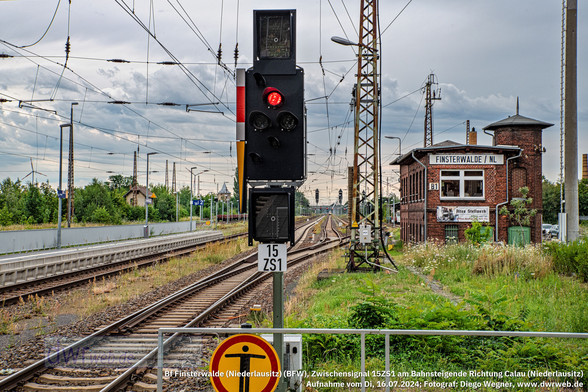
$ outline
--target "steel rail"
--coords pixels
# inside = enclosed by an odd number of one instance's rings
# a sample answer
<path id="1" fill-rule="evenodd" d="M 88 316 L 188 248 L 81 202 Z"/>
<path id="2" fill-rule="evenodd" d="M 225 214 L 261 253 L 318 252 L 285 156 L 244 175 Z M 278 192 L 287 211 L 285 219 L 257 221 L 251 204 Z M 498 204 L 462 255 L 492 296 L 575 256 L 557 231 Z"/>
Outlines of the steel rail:
<path id="1" fill-rule="evenodd" d="M 172 302 L 171 298 L 178 300 L 189 295 L 200 289 L 205 285 L 211 281 L 219 281 L 219 276 L 226 275 L 235 275 L 226 272 L 240 264 L 250 263 L 249 269 L 256 267 L 251 263 L 251 259 L 255 258 L 257 252 L 250 255 L 245 256 L 241 259 L 203 279 L 187 287 L 125 317 L 62 349 L 8 376 L 0 381 L 0 390 L 8 390 L 17 386 L 18 383 L 29 379 L 46 368 L 46 364 L 53 362 L 65 353 L 76 349 L 95 339 L 100 341 L 115 332 L 124 330 L 128 322 L 134 322 L 140 319 L 144 320 L 167 306 Z M 310 227 L 314 225 L 315 221 L 312 221 L 298 229 L 303 231 L 297 241 L 300 241 L 307 233 Z M 127 374 L 128 370 L 122 374 Z"/>
<path id="2" fill-rule="evenodd" d="M 20 283 L 0 288 L 0 302 L 7 305 L 19 302 L 21 298 L 26 300 L 29 296 L 40 295 L 44 295 L 70 288 L 86 284 L 90 281 L 99 278 L 112 276 L 138 267 L 146 267 L 167 259 L 190 253 L 204 247 L 208 244 L 231 240 L 246 234 L 235 234 L 220 239 L 216 239 L 188 246 L 180 247 L 171 251 L 167 250 L 153 253 L 133 260 L 129 259 L 113 263 L 65 273 L 57 275 Z M 15 294 L 16 295 L 1 297 L 5 293 L 15 292 L 24 288 L 30 289 L 27 292 Z M 41 285 L 52 282 L 56 283 L 42 288 Z M 64 281 L 72 278 L 76 280 Z M 35 284 L 39 288 L 34 288 Z"/>
<path id="3" fill-rule="evenodd" d="M 190 328 L 204 321 L 217 311 L 225 306 L 229 302 L 249 290 L 255 287 L 263 281 L 271 277 L 273 273 L 267 272 L 258 272 L 250 278 L 232 290 L 205 310 L 198 316 L 182 328 Z M 139 369 L 146 368 L 147 363 L 158 353 L 158 347 L 156 347 L 100 391 L 101 392 L 109 392 L 119 390 L 127 385 L 130 379 Z M 341 245 L 341 241 L 337 239 L 325 242 L 322 246 L 324 249 L 319 251 L 307 249 L 302 249 L 293 252 L 302 253 L 299 257 L 288 261 L 288 266 L 294 265 L 314 256 L 321 253 L 327 252 L 332 249 Z M 181 336 L 181 333 L 176 332 L 163 343 L 164 350 L 170 347 L 175 340 Z"/>

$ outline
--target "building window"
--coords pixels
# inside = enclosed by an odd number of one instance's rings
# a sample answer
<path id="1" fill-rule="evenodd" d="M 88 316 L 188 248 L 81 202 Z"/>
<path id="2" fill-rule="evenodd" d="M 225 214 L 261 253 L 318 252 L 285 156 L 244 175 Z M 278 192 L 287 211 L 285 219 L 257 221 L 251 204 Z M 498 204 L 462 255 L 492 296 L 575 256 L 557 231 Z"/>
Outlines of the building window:
<path id="1" fill-rule="evenodd" d="M 445 228 L 445 242 L 448 244 L 454 244 L 458 242 L 458 226 L 456 225 L 446 225 Z"/>
<path id="2" fill-rule="evenodd" d="M 454 199 L 471 199 L 484 200 L 484 170 L 440 170 L 440 180 L 441 184 L 440 195 L 441 199 L 449 200 Z"/>

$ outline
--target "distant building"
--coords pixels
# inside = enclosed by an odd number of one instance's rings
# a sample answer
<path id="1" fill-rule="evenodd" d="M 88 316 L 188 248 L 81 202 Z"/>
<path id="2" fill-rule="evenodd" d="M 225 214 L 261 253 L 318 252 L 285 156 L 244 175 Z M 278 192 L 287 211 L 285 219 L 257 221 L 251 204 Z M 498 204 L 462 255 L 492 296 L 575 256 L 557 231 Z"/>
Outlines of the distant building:
<path id="1" fill-rule="evenodd" d="M 220 191 L 218 193 L 218 197 L 225 202 L 230 198 L 231 194 L 226 185 L 226 183 L 223 183 L 223 184 Z"/>
<path id="2" fill-rule="evenodd" d="M 124 197 L 127 203 L 132 206 L 138 206 L 145 207 L 146 193 L 146 188 L 143 186 L 134 186 L 136 187 L 131 187 L 129 191 L 124 195 Z M 133 200 L 136 193 L 136 204 Z"/>
<path id="3" fill-rule="evenodd" d="M 542 130 L 554 125 L 522 116 L 518 114 L 489 125 L 483 129 L 494 132 L 493 146 L 474 145 L 476 138 L 469 138 L 471 144 L 460 144 L 449 140 L 429 147 L 415 149 L 397 158 L 392 164 L 400 165 L 401 199 L 400 213 L 401 219 L 401 239 L 406 242 L 423 242 L 425 238 L 444 241 L 465 240 L 464 232 L 475 219 L 491 227 L 497 241 L 508 242 L 508 230 L 510 223 L 507 217 L 498 214 L 503 204 L 508 206 L 512 198 L 520 197 L 519 188 L 527 186 L 533 202 L 528 208 L 538 209 L 537 215 L 531 220 L 530 235 L 531 242 L 541 242 L 542 204 Z"/>

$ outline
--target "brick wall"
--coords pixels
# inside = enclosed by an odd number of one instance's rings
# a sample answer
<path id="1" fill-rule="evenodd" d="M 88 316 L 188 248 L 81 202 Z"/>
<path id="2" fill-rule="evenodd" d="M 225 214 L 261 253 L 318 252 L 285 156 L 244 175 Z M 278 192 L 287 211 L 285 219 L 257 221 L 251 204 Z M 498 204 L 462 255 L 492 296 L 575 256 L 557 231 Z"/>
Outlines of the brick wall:
<path id="1" fill-rule="evenodd" d="M 458 241 L 465 241 L 464 231 L 471 226 L 471 222 L 437 222 L 437 206 L 456 206 L 489 207 L 489 224 L 495 231 L 496 213 L 495 205 L 506 201 L 506 158 L 516 155 L 516 150 L 498 150 L 494 149 L 486 151 L 478 149 L 474 150 L 467 146 L 463 146 L 450 153 L 491 153 L 504 155 L 504 164 L 500 165 L 429 165 L 427 156 L 422 153 L 417 154 L 417 158 L 427 166 L 427 178 L 423 185 L 427 187 L 429 183 L 440 183 L 440 170 L 484 170 L 485 200 L 441 200 L 440 190 L 427 190 L 427 238 L 441 241 L 445 241 L 445 230 L 448 225 L 456 225 L 458 229 Z M 424 170 L 420 164 L 410 158 L 400 168 L 401 192 L 402 202 L 400 207 L 401 221 L 401 239 L 406 242 L 418 242 L 424 239 L 418 236 L 420 227 L 424 222 L 423 211 L 424 207 L 422 200 L 414 196 L 414 186 L 409 179 L 411 175 Z M 499 216 L 499 226 L 498 237 L 499 241 L 507 242 L 507 227 L 509 223 L 507 217 Z"/>
<path id="2" fill-rule="evenodd" d="M 510 198 L 515 197 L 522 197 L 518 189 L 522 186 L 526 186 L 530 189 L 528 196 L 532 198 L 533 202 L 529 208 L 537 209 L 537 215 L 531 220 L 531 242 L 541 242 L 542 202 L 542 130 L 538 127 L 527 127 L 525 128 L 503 128 L 495 130 L 495 141 L 497 145 L 518 145 L 522 150 L 522 156 L 512 161 L 509 182 L 510 187 L 509 194 Z"/>

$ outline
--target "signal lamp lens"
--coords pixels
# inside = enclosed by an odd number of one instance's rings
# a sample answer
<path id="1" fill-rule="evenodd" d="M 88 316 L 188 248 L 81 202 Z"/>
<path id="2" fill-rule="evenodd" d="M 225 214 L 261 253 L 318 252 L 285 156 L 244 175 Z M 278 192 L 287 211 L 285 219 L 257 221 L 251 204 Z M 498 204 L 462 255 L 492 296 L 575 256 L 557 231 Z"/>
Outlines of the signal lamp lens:
<path id="1" fill-rule="evenodd" d="M 283 112 L 278 115 L 278 123 L 281 129 L 287 131 L 291 131 L 295 129 L 298 124 L 298 118 L 291 113 L 289 112 Z"/>
<path id="2" fill-rule="evenodd" d="M 279 106 L 282 102 L 282 95 L 277 92 L 273 92 L 269 94 L 267 98 L 268 104 L 271 106 Z"/>
<path id="3" fill-rule="evenodd" d="M 271 137 L 268 137 L 268 141 L 272 147 L 272 148 L 277 149 L 279 149 L 280 145 L 280 143 L 279 139 L 273 136 L 269 136 Z"/>
<path id="4" fill-rule="evenodd" d="M 282 93 L 277 89 L 272 87 L 268 87 L 264 90 L 263 97 L 263 98 L 267 105 L 268 105 L 272 108 L 276 108 L 282 105 L 284 100 Z"/>
<path id="5" fill-rule="evenodd" d="M 269 117 L 264 114 L 260 112 L 252 112 L 249 119 L 250 125 L 257 130 L 262 131 L 268 128 L 271 124 Z"/>
<path id="6" fill-rule="evenodd" d="M 263 159 L 261 155 L 257 153 L 253 152 L 252 151 L 249 155 L 251 159 L 254 163 L 262 163 L 263 161 Z"/>

